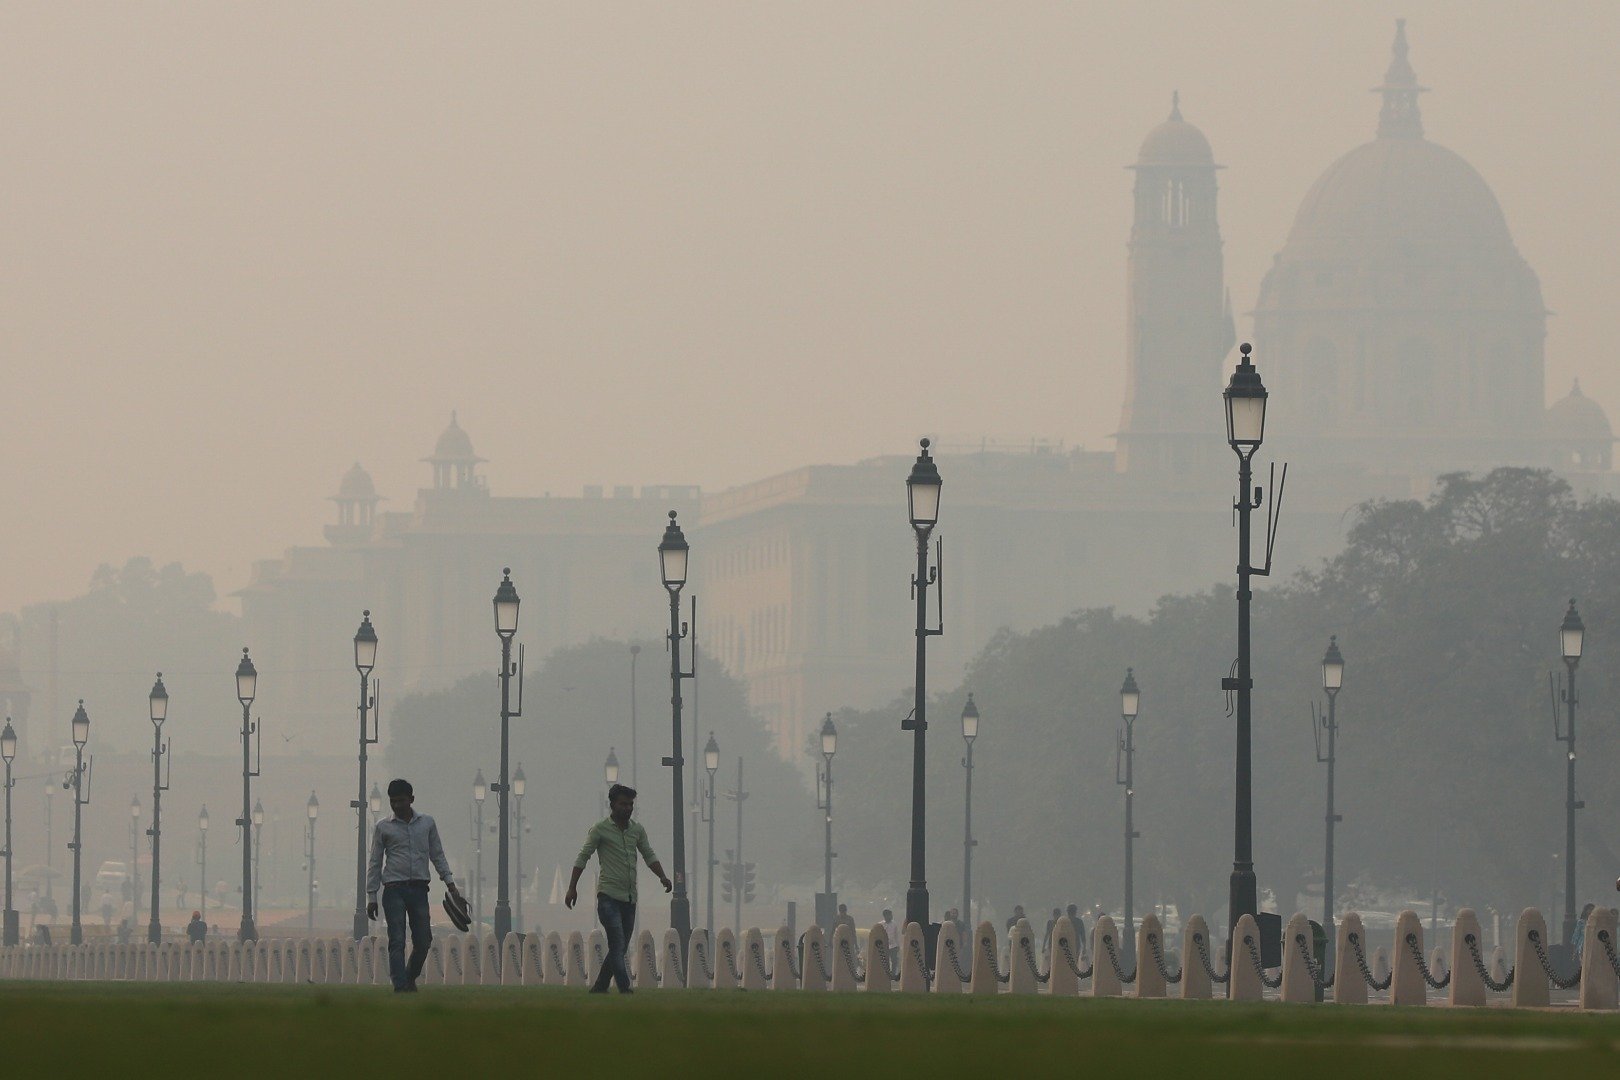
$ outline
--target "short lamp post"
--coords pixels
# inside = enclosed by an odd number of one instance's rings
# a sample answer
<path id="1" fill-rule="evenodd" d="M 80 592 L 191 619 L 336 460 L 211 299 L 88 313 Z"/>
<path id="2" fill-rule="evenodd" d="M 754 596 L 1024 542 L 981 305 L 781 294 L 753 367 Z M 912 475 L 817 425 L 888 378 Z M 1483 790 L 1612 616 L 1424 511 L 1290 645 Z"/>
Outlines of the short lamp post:
<path id="1" fill-rule="evenodd" d="M 502 580 L 493 599 L 494 623 L 502 648 L 499 772 L 495 789 L 498 795 L 498 836 L 496 898 L 493 930 L 498 941 L 504 941 L 512 926 L 512 914 L 509 896 L 509 834 L 510 812 L 508 798 L 510 793 L 509 744 L 510 719 L 522 716 L 523 654 L 521 648 L 515 668 L 511 660 L 512 643 L 518 628 L 520 599 L 510 576 L 510 568 L 504 568 Z M 517 705 L 511 703 L 511 682 L 514 674 L 518 682 Z"/>
<path id="2" fill-rule="evenodd" d="M 942 634 L 942 626 L 928 627 L 927 594 L 929 586 L 939 583 L 939 566 L 929 566 L 928 539 L 938 520 L 942 481 L 936 465 L 929 453 L 930 440 L 920 440 L 920 452 L 907 479 L 908 515 L 916 539 L 916 569 L 911 582 L 916 613 L 914 703 L 912 714 L 901 727 L 914 733 L 913 749 L 910 880 L 906 897 L 906 923 L 915 923 L 926 932 L 929 925 L 929 898 L 926 879 L 926 639 Z"/>
<path id="3" fill-rule="evenodd" d="M 526 789 L 526 779 L 520 762 L 511 780 L 513 797 L 515 801 L 514 818 L 515 843 L 514 848 L 514 873 L 517 884 L 515 899 L 515 922 L 520 934 L 524 926 L 523 909 L 524 877 L 522 859 L 522 844 L 524 829 L 522 804 Z"/>
<path id="4" fill-rule="evenodd" d="M 704 818 L 708 826 L 706 905 L 706 926 L 710 941 L 712 942 L 715 928 L 714 919 L 714 876 L 717 863 L 714 846 L 715 822 L 715 775 L 719 762 L 719 748 L 713 732 L 711 731 L 703 753 L 703 763 L 708 776 Z"/>
<path id="5" fill-rule="evenodd" d="M 476 772 L 473 788 L 474 810 L 473 829 L 474 833 L 475 855 L 474 925 L 481 933 L 483 924 L 483 884 L 482 849 L 484 830 L 483 810 L 488 791 L 488 787 L 480 768 Z"/>
<path id="6" fill-rule="evenodd" d="M 149 694 L 149 717 L 154 727 L 153 762 L 153 808 L 152 823 L 148 833 L 151 839 L 151 881 L 150 914 L 147 938 L 151 944 L 161 944 L 162 930 L 160 918 L 161 852 L 161 794 L 169 789 L 169 780 L 172 769 L 172 757 L 170 753 L 170 741 L 163 738 L 162 727 L 167 717 L 169 699 L 160 671 Z M 166 758 L 169 764 L 167 770 L 162 766 Z"/>
<path id="7" fill-rule="evenodd" d="M 252 721 L 251 712 L 256 695 L 256 669 L 249 655 L 245 646 L 235 674 L 238 698 L 242 708 L 242 722 L 241 733 L 243 761 L 242 778 L 242 810 L 235 824 L 239 827 L 242 842 L 241 886 L 242 908 L 238 939 L 245 942 L 257 940 L 253 896 L 253 837 L 250 829 L 252 800 L 251 779 L 260 775 L 261 770 L 253 767 L 250 751 L 257 746 L 260 750 L 259 758 L 262 766 L 262 736 L 259 724 Z"/>
<path id="8" fill-rule="evenodd" d="M 690 628 L 680 620 L 680 595 L 688 578 L 689 546 L 677 521 L 677 512 L 672 510 L 658 550 L 662 582 L 668 596 L 670 627 L 667 638 L 671 660 L 670 674 L 672 686 L 671 707 L 672 755 L 663 760 L 663 765 L 672 769 L 673 807 L 672 815 L 673 833 L 672 865 L 674 878 L 670 912 L 671 927 L 676 930 L 683 955 L 690 936 L 691 923 L 686 872 L 684 805 L 684 762 L 682 758 L 682 681 L 695 677 L 695 672 L 684 670 L 681 661 L 681 644 Z"/>
<path id="9" fill-rule="evenodd" d="M 200 875 L 200 913 L 206 923 L 209 886 L 206 860 L 209 817 L 205 804 L 200 811 L 198 819 L 198 850 L 197 859 Z"/>
<path id="10" fill-rule="evenodd" d="M 131 856 L 129 878 L 131 907 L 129 925 L 132 932 L 138 920 L 141 889 L 138 872 L 138 855 L 140 824 L 142 809 L 138 794 L 132 797 L 130 808 L 130 848 Z"/>
<path id="11" fill-rule="evenodd" d="M 375 690 L 371 675 L 376 663 L 378 640 L 367 609 L 363 613 L 363 619 L 353 638 L 353 656 L 355 668 L 359 675 L 358 794 L 351 806 L 356 812 L 355 904 L 352 921 L 352 937 L 357 941 L 367 936 L 369 929 L 366 907 L 367 899 L 365 889 L 367 861 L 367 792 L 368 748 L 379 741 L 375 704 Z"/>
<path id="12" fill-rule="evenodd" d="M 1324 890 L 1324 916 L 1322 925 L 1330 941 L 1334 940 L 1334 854 L 1335 826 L 1342 818 L 1335 811 L 1336 731 L 1336 695 L 1342 687 L 1345 663 L 1334 634 L 1322 661 L 1322 681 L 1327 700 L 1327 711 L 1319 723 L 1326 736 L 1325 756 L 1318 750 L 1318 757 L 1327 767 L 1325 829 Z M 1332 950 L 1327 950 L 1326 959 L 1332 963 Z"/>
<path id="13" fill-rule="evenodd" d="M 71 722 L 71 733 L 75 751 L 75 765 L 70 784 L 64 785 L 73 789 L 75 807 L 73 840 L 71 846 L 73 853 L 73 890 L 71 912 L 70 944 L 83 944 L 82 911 L 82 810 L 90 801 L 90 777 L 87 772 L 93 772 L 93 757 L 87 766 L 85 750 L 89 735 L 90 721 L 81 698 Z"/>
<path id="14" fill-rule="evenodd" d="M 307 879 L 307 928 L 313 931 L 314 925 L 315 892 L 316 886 L 316 828 L 319 806 L 315 793 L 312 791 L 306 805 L 307 820 L 306 847 Z"/>
<path id="15" fill-rule="evenodd" d="M 383 804 L 383 796 L 378 785 L 374 782 L 368 797 L 368 807 L 370 812 L 371 822 L 373 829 L 379 819 Z"/>
<path id="16" fill-rule="evenodd" d="M 604 815 L 610 812 L 611 807 L 607 792 L 611 787 L 619 782 L 620 766 L 614 748 L 610 747 L 609 753 L 604 762 L 604 779 L 606 785 L 603 796 L 603 804 Z"/>
<path id="17" fill-rule="evenodd" d="M 0 733 L 0 758 L 4 764 L 5 822 L 5 843 L 3 853 L 5 860 L 3 927 L 3 936 L 0 941 L 5 946 L 19 945 L 20 919 L 14 904 L 13 884 L 12 819 L 13 762 L 16 756 L 18 740 L 10 718 L 7 717 L 4 728 Z"/>
<path id="18" fill-rule="evenodd" d="M 979 729 L 980 713 L 970 692 L 961 715 L 962 730 L 965 746 L 965 755 L 961 762 L 965 772 L 964 853 L 964 881 L 960 917 L 972 925 L 972 854 L 977 842 L 972 835 L 972 792 L 973 748 Z"/>
<path id="19" fill-rule="evenodd" d="M 833 785 L 831 765 L 837 746 L 837 730 L 828 712 L 819 733 L 820 751 L 824 761 L 818 769 L 818 808 L 824 812 L 824 891 L 817 899 L 817 923 L 830 931 L 836 922 L 837 904 L 832 884 L 832 862 L 834 855 L 832 844 L 832 807 Z"/>
<path id="20" fill-rule="evenodd" d="M 1583 802 L 1576 799 L 1576 672 L 1584 647 L 1584 625 L 1576 608 L 1575 600 L 1571 599 L 1560 629 L 1560 648 L 1567 670 L 1567 684 L 1563 695 L 1566 712 L 1565 731 L 1558 737 L 1567 744 L 1566 769 L 1566 849 L 1564 861 L 1564 880 L 1563 913 L 1561 941 L 1566 945 L 1572 944 L 1576 928 L 1576 811 L 1585 807 Z"/>
<path id="21" fill-rule="evenodd" d="M 1134 829 L 1133 814 L 1134 792 L 1133 764 L 1134 754 L 1134 723 L 1139 711 L 1140 693 L 1133 669 L 1129 668 L 1120 692 L 1123 726 L 1117 733 L 1116 764 L 1116 783 L 1125 788 L 1124 849 L 1125 853 L 1123 950 L 1127 958 L 1134 955 L 1135 939 L 1134 916 L 1134 841 L 1139 835 Z"/>
<path id="22" fill-rule="evenodd" d="M 261 910 L 263 878 L 262 871 L 262 830 L 265 818 L 261 800 L 255 799 L 251 817 L 254 841 L 254 863 L 253 872 L 254 894 L 254 907 L 256 911 Z"/>

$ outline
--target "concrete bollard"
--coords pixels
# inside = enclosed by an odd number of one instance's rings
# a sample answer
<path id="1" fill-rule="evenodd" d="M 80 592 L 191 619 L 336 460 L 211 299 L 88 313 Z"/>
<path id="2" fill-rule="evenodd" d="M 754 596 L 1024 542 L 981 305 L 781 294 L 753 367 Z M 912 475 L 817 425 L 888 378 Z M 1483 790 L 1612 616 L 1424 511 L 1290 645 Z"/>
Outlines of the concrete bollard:
<path id="1" fill-rule="evenodd" d="M 336 967 L 337 981 L 346 984 L 358 982 L 358 943 L 353 940 L 334 939 L 338 957 Z"/>
<path id="2" fill-rule="evenodd" d="M 1229 1001 L 1262 1001 L 1264 988 L 1260 971 L 1256 968 L 1256 959 L 1259 955 L 1259 933 L 1256 921 L 1252 915 L 1244 914 L 1234 928 L 1229 962 L 1230 966 Z"/>
<path id="3" fill-rule="evenodd" d="M 963 987 L 963 982 L 958 972 L 963 966 L 957 943 L 960 931 L 956 922 L 948 920 L 941 922 L 936 944 L 932 992 L 939 994 L 961 994 Z"/>
<path id="4" fill-rule="evenodd" d="M 434 986 L 443 985 L 445 981 L 445 953 L 446 947 L 444 939 L 436 937 L 431 940 L 426 958 L 418 980 L 419 985 L 427 985 Z M 407 953 L 407 964 L 409 961 L 409 947 Z M 390 970 L 390 981 L 392 976 Z"/>
<path id="5" fill-rule="evenodd" d="M 1550 1003 L 1550 985 L 1535 950 L 1532 934 L 1539 938 L 1544 952 L 1548 936 L 1545 921 L 1537 909 L 1527 907 L 1521 916 L 1516 927 L 1515 972 L 1511 1003 L 1516 1007 L 1547 1007 Z"/>
<path id="6" fill-rule="evenodd" d="M 1360 944 L 1363 954 L 1365 950 L 1365 933 L 1360 916 L 1354 912 L 1348 912 L 1340 922 L 1337 929 L 1334 998 L 1335 1004 L 1357 1004 L 1364 1005 L 1368 1003 L 1368 987 L 1357 959 L 1356 944 Z"/>
<path id="7" fill-rule="evenodd" d="M 904 993 L 926 993 L 928 989 L 928 975 L 924 968 L 924 932 L 916 922 L 908 922 L 902 932 L 900 955 L 900 991 Z"/>
<path id="8" fill-rule="evenodd" d="M 797 963 L 795 943 L 792 939 L 788 927 L 784 924 L 775 932 L 774 939 L 771 990 L 784 990 L 797 989 L 799 981 L 795 974 Z"/>
<path id="9" fill-rule="evenodd" d="M 491 932 L 483 936 L 478 947 L 478 982 L 482 985 L 500 985 L 502 968 L 502 947 L 498 938 Z"/>
<path id="10" fill-rule="evenodd" d="M 1312 933 L 1309 920 L 1303 913 L 1296 913 L 1289 921 L 1284 930 L 1282 943 L 1283 959 L 1280 998 L 1285 1003 L 1315 1003 L 1315 984 L 1306 960 L 1311 942 Z"/>
<path id="11" fill-rule="evenodd" d="M 1047 960 L 1049 973 L 1048 990 L 1050 995 L 1056 997 L 1074 997 L 1079 991 L 1079 978 L 1075 968 L 1079 967 L 1081 951 L 1077 943 L 1073 923 L 1066 914 L 1059 917 L 1054 926 Z"/>
<path id="12" fill-rule="evenodd" d="M 632 957 L 632 981 L 635 990 L 654 990 L 658 988 L 657 958 L 651 931 L 643 927 L 637 934 L 633 942 Z"/>
<path id="13" fill-rule="evenodd" d="M 520 947 L 518 980 L 520 985 L 542 985 L 544 980 L 544 939 L 537 930 L 524 936 Z"/>
<path id="14" fill-rule="evenodd" d="M 1620 951 L 1620 946 L 1617 942 L 1617 917 L 1614 909 L 1595 907 L 1587 920 L 1582 951 L 1582 975 L 1579 990 L 1579 1005 L 1584 1010 L 1614 1010 L 1620 993 L 1620 983 L 1609 957 Z"/>
<path id="15" fill-rule="evenodd" d="M 585 957 L 585 970 L 587 977 L 587 985 L 593 985 L 606 959 L 606 940 L 605 931 L 598 927 L 593 929 L 584 939 Z M 633 961 L 628 952 L 632 943 L 626 942 L 627 952 L 625 959 L 627 966 Z"/>
<path id="16" fill-rule="evenodd" d="M 1033 930 L 1027 919 L 1019 919 L 1010 933 L 1008 955 L 1008 990 L 1010 994 L 1025 995 L 1037 993 L 1040 985 L 1040 976 Z"/>
<path id="17" fill-rule="evenodd" d="M 840 922 L 834 929 L 827 959 L 832 969 L 831 991 L 849 993 L 858 991 L 857 968 L 857 937 L 854 927 L 847 922 Z"/>
<path id="18" fill-rule="evenodd" d="M 228 962 L 227 981 L 237 983 L 244 982 L 243 943 L 237 942 L 230 945 L 227 950 Z"/>
<path id="19" fill-rule="evenodd" d="M 499 981 L 500 985 L 520 985 L 522 981 L 522 936 L 510 930 L 500 945 Z"/>
<path id="20" fill-rule="evenodd" d="M 994 925 L 989 921 L 981 921 L 971 937 L 971 960 L 970 977 L 967 990 L 970 994 L 978 996 L 999 994 L 1000 988 L 998 965 L 998 942 Z"/>
<path id="21" fill-rule="evenodd" d="M 1476 954 L 1483 965 L 1482 942 L 1482 930 L 1476 914 L 1472 909 L 1464 908 L 1458 911 L 1452 932 L 1451 977 L 1448 1001 L 1451 1006 L 1479 1007 L 1486 1005 L 1486 988 L 1474 960 Z"/>
<path id="22" fill-rule="evenodd" d="M 828 990 L 832 974 L 823 931 L 819 925 L 813 924 L 804 932 L 803 942 L 801 990 L 813 992 L 824 992 Z"/>
<path id="23" fill-rule="evenodd" d="M 1092 952 L 1093 964 L 1092 997 L 1120 997 L 1123 991 L 1122 982 L 1110 958 L 1117 943 L 1117 929 L 1111 917 L 1105 914 L 1099 916 L 1094 923 L 1092 933 Z"/>
<path id="24" fill-rule="evenodd" d="M 686 986 L 688 975 L 684 958 L 681 953 L 679 933 L 672 927 L 665 929 L 662 936 L 663 984 L 665 989 L 680 989 Z"/>
<path id="25" fill-rule="evenodd" d="M 477 932 L 469 931 L 457 936 L 460 944 L 460 957 L 461 973 L 456 982 L 460 984 L 479 985 L 482 962 L 481 944 Z"/>
<path id="26" fill-rule="evenodd" d="M 689 938 L 684 968 L 686 977 L 683 986 L 692 989 L 713 989 L 718 981 L 714 953 L 706 928 L 699 927 L 693 929 Z"/>
<path id="27" fill-rule="evenodd" d="M 310 981 L 312 973 L 312 958 L 308 940 L 301 940 L 297 942 L 293 981 L 301 984 Z"/>
<path id="28" fill-rule="evenodd" d="M 890 974 L 892 968 L 891 947 L 884 924 L 875 924 L 870 930 L 865 951 L 866 987 L 867 992 L 892 992 L 894 988 L 894 980 Z"/>
<path id="29" fill-rule="evenodd" d="M 1202 915 L 1194 914 L 1184 924 L 1181 935 L 1183 960 L 1182 965 L 1183 976 L 1180 986 L 1180 997 L 1185 1000 L 1208 1000 L 1212 995 L 1212 981 L 1205 967 L 1205 959 L 1212 956 L 1211 939 L 1207 923 Z"/>
<path id="30" fill-rule="evenodd" d="M 1164 952 L 1164 935 L 1162 923 L 1153 911 L 1143 915 L 1137 931 L 1136 967 L 1136 997 L 1146 999 L 1167 997 L 1167 981 L 1160 968 Z"/>
<path id="31" fill-rule="evenodd" d="M 299 975 L 297 959 L 298 953 L 298 942 L 294 939 L 282 939 L 280 943 L 282 956 L 282 981 L 289 984 L 301 981 Z"/>
<path id="32" fill-rule="evenodd" d="M 1390 994 L 1390 1005 L 1426 1006 L 1426 987 L 1418 963 L 1423 955 L 1423 926 L 1417 914 L 1409 909 L 1399 913 L 1396 924 L 1394 946 L 1394 963 Z"/>
<path id="33" fill-rule="evenodd" d="M 542 951 L 542 985 L 562 986 L 567 984 L 568 968 L 565 943 L 560 932 L 554 930 L 547 934 Z"/>
<path id="34" fill-rule="evenodd" d="M 746 990 L 763 991 L 769 986 L 769 973 L 765 967 L 765 948 L 762 935 L 758 928 L 750 927 L 745 931 L 742 942 L 742 988 Z"/>
<path id="35" fill-rule="evenodd" d="M 730 928 L 721 928 L 716 935 L 713 957 L 714 988 L 718 990 L 732 990 L 739 989 L 742 983 L 741 956 L 735 932 Z"/>
<path id="36" fill-rule="evenodd" d="M 565 984 L 574 987 L 586 987 L 591 985 L 591 978 L 587 968 L 585 937 L 578 930 L 571 932 L 567 940 L 566 955 L 567 968 Z"/>

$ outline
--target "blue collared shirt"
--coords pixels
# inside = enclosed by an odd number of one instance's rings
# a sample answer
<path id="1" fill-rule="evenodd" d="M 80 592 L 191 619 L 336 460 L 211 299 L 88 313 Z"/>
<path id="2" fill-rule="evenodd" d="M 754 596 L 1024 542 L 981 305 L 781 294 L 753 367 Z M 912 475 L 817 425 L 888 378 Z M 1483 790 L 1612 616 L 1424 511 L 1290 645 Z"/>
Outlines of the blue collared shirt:
<path id="1" fill-rule="evenodd" d="M 436 868 L 442 881 L 448 885 L 452 882 L 452 876 L 435 822 L 431 816 L 416 812 L 408 821 L 395 817 L 379 820 L 374 828 L 370 849 L 367 891 L 370 898 L 375 901 L 382 884 L 417 880 L 426 881 L 431 879 L 431 870 Z"/>

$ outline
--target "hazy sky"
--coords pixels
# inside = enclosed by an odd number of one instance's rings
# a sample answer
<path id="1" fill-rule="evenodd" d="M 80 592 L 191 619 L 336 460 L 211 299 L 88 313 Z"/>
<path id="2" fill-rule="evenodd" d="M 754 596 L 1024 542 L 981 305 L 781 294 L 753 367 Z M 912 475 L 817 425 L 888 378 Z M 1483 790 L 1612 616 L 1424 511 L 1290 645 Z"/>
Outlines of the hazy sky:
<path id="1" fill-rule="evenodd" d="M 142 554 L 212 572 L 222 593 L 244 584 L 251 560 L 319 539 L 340 474 L 357 458 L 372 470 L 390 509 L 405 509 L 428 473 L 419 463 L 456 407 L 498 494 L 572 493 L 585 483 L 698 483 L 716 490 L 797 465 L 908 451 L 916 434 L 1054 438 L 1106 449 L 1120 408 L 1131 159 L 1176 89 L 1223 164 L 1220 210 L 1235 308 L 1246 312 L 1308 186 L 1335 157 L 1372 136 L 1395 16 L 1406 16 L 1429 137 L 1467 157 L 1493 187 L 1554 311 L 1547 346 L 1550 395 L 1562 396 L 1573 376 L 1610 409 L 1620 408 L 1612 329 L 1620 256 L 1613 59 L 1620 47 L 1620 3 L 1557 3 L 811 3 L 51 3 L 0 5 L 0 139 L 7 151 L 0 292 L 4 352 L 0 609 L 80 592 L 96 564 Z"/>

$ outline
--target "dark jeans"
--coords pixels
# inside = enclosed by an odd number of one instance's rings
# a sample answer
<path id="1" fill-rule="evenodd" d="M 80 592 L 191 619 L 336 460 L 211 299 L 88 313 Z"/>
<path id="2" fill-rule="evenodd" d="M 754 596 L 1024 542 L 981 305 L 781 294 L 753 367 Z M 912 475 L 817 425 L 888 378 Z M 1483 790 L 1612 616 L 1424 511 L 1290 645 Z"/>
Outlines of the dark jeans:
<path id="1" fill-rule="evenodd" d="M 403 990 L 415 983 L 427 959 L 432 939 L 430 920 L 428 884 L 413 882 L 387 885 L 383 888 L 381 902 L 388 930 L 388 950 L 390 977 L 395 990 Z M 412 949 L 408 966 L 405 957 L 405 935 L 407 918 L 410 926 Z"/>
<path id="2" fill-rule="evenodd" d="M 592 988 L 596 992 L 605 992 L 610 978 L 616 983 L 621 994 L 632 992 L 626 960 L 626 951 L 634 931 L 636 905 L 602 894 L 597 895 L 597 914 L 607 939 L 606 957 Z"/>

